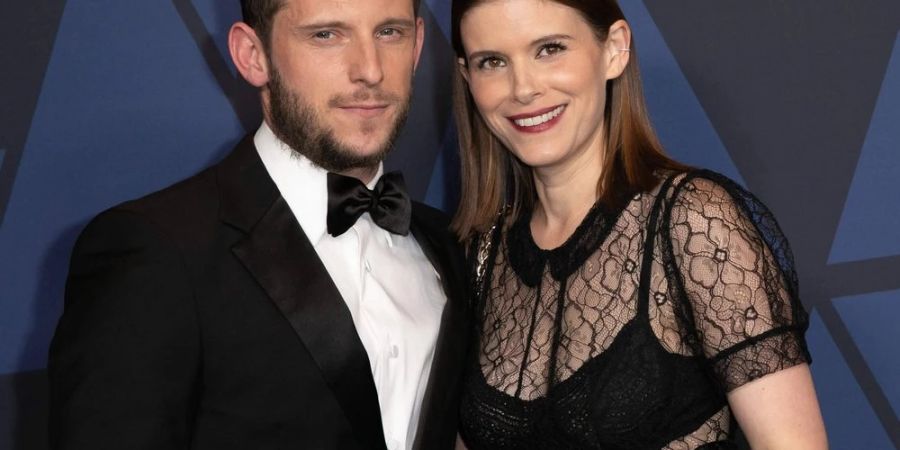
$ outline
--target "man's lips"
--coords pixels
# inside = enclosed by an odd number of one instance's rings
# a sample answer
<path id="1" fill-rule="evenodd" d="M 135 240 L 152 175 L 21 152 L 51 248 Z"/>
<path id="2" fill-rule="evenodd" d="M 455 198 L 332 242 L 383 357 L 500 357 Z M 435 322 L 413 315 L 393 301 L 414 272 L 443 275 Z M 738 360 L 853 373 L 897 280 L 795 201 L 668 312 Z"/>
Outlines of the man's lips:
<path id="1" fill-rule="evenodd" d="M 341 105 L 337 108 L 343 111 L 364 118 L 371 118 L 379 116 L 389 108 L 389 104 L 350 104 L 348 105 Z"/>

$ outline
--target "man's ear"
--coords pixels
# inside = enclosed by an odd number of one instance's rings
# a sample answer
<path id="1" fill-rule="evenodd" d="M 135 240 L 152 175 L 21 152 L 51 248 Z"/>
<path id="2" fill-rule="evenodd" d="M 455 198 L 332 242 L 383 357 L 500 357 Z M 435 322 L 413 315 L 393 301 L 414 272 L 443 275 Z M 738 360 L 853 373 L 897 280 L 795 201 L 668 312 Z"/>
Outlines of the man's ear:
<path id="1" fill-rule="evenodd" d="M 245 80 L 252 85 L 258 88 L 265 86 L 269 80 L 269 72 L 268 61 L 265 48 L 254 29 L 245 23 L 237 22 L 231 27 L 228 37 L 229 50 L 233 61 L 237 69 Z"/>
<path id="2" fill-rule="evenodd" d="M 420 59 L 421 53 L 423 49 L 425 36 L 425 25 L 423 17 L 416 17 L 415 38 L 415 57 L 414 70 L 416 70 Z"/>
<path id="3" fill-rule="evenodd" d="M 624 71 L 630 61 L 631 49 L 631 31 L 629 25 L 623 20 L 618 20 L 610 26 L 606 42 L 604 43 L 606 52 L 607 62 L 606 79 L 611 80 L 619 77 Z"/>

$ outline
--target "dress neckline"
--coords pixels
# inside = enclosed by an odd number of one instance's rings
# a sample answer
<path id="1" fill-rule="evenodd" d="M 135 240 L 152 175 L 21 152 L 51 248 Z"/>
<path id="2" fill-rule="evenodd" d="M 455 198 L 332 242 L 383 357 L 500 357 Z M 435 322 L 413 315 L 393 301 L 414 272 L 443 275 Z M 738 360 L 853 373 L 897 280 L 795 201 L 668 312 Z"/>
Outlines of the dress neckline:
<path id="1" fill-rule="evenodd" d="M 545 268 L 549 265 L 551 276 L 558 281 L 567 277 L 583 264 L 586 260 L 602 243 L 610 233 L 619 216 L 632 200 L 628 200 L 615 209 L 597 200 L 570 236 L 560 246 L 550 249 L 543 249 L 535 242 L 530 226 L 530 221 L 534 208 L 528 208 L 522 212 L 507 232 L 506 239 L 510 265 L 522 281 L 529 287 L 534 287 L 539 284 Z"/>

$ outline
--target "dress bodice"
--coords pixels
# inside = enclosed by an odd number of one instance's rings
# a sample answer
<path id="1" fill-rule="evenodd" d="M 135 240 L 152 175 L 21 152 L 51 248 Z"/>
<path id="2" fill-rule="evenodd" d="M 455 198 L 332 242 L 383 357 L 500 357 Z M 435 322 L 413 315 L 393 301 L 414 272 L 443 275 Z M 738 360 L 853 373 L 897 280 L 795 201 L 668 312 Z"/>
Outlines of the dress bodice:
<path id="1" fill-rule="evenodd" d="M 757 199 L 731 181 L 713 172 L 700 171 L 663 177 L 655 191 L 641 193 L 616 210 L 597 203 L 565 244 L 553 250 L 541 250 L 532 239 L 527 212 L 505 228 L 483 235 L 472 259 L 480 260 L 473 276 L 478 294 L 475 350 L 469 369 L 461 413 L 463 437 L 469 449 L 586 449 L 733 448 L 734 425 L 725 396 L 728 391 L 763 375 L 810 360 L 803 338 L 807 317 L 797 298 L 796 277 L 786 241 L 768 211 Z"/>

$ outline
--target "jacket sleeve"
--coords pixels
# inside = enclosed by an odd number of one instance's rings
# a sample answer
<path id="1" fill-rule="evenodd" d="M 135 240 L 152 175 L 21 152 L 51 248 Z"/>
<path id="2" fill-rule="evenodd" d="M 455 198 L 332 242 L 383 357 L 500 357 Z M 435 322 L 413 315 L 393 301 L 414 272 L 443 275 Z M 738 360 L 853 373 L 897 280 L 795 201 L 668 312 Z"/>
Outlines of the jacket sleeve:
<path id="1" fill-rule="evenodd" d="M 64 311 L 51 344 L 48 367 L 50 386 L 50 442 L 53 449 L 179 449 L 188 448 L 197 395 L 196 387 L 199 370 L 200 334 L 190 279 L 183 257 L 173 242 L 150 221 L 138 213 L 111 209 L 88 224 L 75 246 L 66 287 Z"/>

